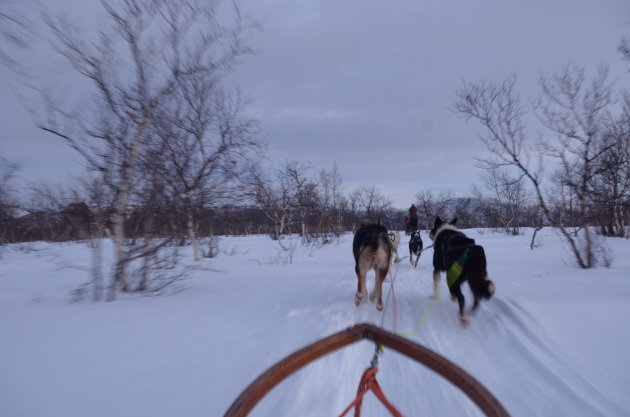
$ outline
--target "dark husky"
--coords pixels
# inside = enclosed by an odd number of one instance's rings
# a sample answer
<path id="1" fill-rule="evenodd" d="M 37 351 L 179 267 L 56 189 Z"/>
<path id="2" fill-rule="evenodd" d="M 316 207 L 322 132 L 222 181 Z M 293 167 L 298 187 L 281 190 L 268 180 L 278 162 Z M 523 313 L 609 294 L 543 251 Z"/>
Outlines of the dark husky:
<path id="1" fill-rule="evenodd" d="M 412 233 L 409 243 L 410 262 L 415 269 L 420 258 L 423 247 L 423 242 L 420 234 L 420 230 L 417 230 Z M 415 262 L 414 259 L 414 255 L 416 255 Z"/>
<path id="2" fill-rule="evenodd" d="M 355 304 L 358 306 L 367 294 L 366 283 L 366 276 L 369 270 L 373 268 L 375 271 L 375 281 L 374 288 L 370 295 L 370 301 L 378 300 L 376 306 L 378 310 L 382 310 L 384 306 L 382 299 L 382 284 L 386 277 L 389 270 L 392 251 L 392 245 L 389 239 L 387 229 L 381 225 L 373 224 L 367 224 L 360 227 L 355 234 L 353 242 L 353 252 L 355 260 L 355 270 L 358 281 L 358 286 L 355 298 Z"/>
<path id="3" fill-rule="evenodd" d="M 430 238 L 434 241 L 433 271 L 434 287 L 432 298 L 440 299 L 440 272 L 447 272 L 447 282 L 452 299 L 458 299 L 461 321 L 466 323 L 466 317 L 464 313 L 465 299 L 462 293 L 461 286 L 464 281 L 468 282 L 474 297 L 473 311 L 477 309 L 481 298 L 490 299 L 494 293 L 495 289 L 493 282 L 487 279 L 486 259 L 483 247 L 475 244 L 474 240 L 469 238 L 455 228 L 456 218 L 450 222 L 445 222 L 439 216 L 434 221 L 434 226 L 430 233 Z"/>

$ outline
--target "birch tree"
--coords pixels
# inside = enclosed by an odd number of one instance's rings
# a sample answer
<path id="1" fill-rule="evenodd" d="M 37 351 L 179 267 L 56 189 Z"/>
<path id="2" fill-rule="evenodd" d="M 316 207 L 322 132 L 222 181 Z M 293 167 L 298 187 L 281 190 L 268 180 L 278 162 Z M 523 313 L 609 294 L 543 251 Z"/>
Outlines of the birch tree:
<path id="1" fill-rule="evenodd" d="M 251 172 L 249 196 L 253 203 L 263 211 L 265 215 L 272 223 L 274 230 L 274 237 L 284 251 L 289 251 L 288 247 L 283 243 L 282 238 L 291 225 L 298 220 L 303 234 L 307 233 L 305 219 L 308 211 L 317 199 L 314 195 L 316 191 L 316 184 L 308 178 L 307 173 L 310 167 L 308 163 L 303 163 L 296 161 L 286 161 L 280 168 L 273 170 L 272 177 L 266 177 L 257 166 Z"/>
<path id="2" fill-rule="evenodd" d="M 455 199 L 454 191 L 450 190 L 443 190 L 436 193 L 426 190 L 416 193 L 415 199 L 418 210 L 419 219 L 418 224 L 424 224 L 425 230 L 431 230 L 436 216 L 439 216 L 445 218 L 450 217 L 454 214 L 451 207 Z"/>
<path id="3" fill-rule="evenodd" d="M 125 269 L 130 260 L 126 250 L 125 222 L 139 159 L 153 139 L 149 133 L 154 131 L 157 110 L 162 102 L 167 101 L 187 80 L 198 77 L 211 79 L 232 69 L 236 59 L 247 51 L 241 40 L 245 28 L 238 9 L 234 7 L 233 24 L 229 29 L 218 22 L 218 2 L 195 0 L 123 0 L 119 2 L 104 0 L 100 2 L 106 15 L 94 33 L 84 33 L 76 29 L 75 24 L 62 17 L 45 16 L 55 49 L 65 57 L 75 72 L 82 76 L 81 87 L 86 86 L 80 107 L 65 102 L 60 94 L 51 93 L 49 88 L 41 94 L 46 108 L 40 115 L 39 127 L 59 137 L 83 156 L 88 168 L 101 174 L 113 191 L 112 212 L 112 231 L 116 249 L 113 282 L 108 295 L 109 301 L 115 297 L 116 289 L 130 291 Z"/>
<path id="4" fill-rule="evenodd" d="M 591 268 L 597 265 L 596 253 L 602 253 L 594 241 L 591 228 L 592 216 L 590 212 L 591 195 L 588 184 L 594 178 L 596 162 L 602 157 L 604 149 L 597 146 L 603 132 L 603 118 L 611 101 L 611 86 L 607 79 L 606 67 L 602 67 L 588 84 L 583 70 L 570 62 L 564 69 L 554 74 L 540 77 L 541 95 L 535 105 L 535 114 L 548 130 L 549 139 L 540 144 L 542 152 L 534 155 L 532 147 L 526 140 L 526 117 L 529 113 L 515 88 L 516 77 L 512 76 L 501 82 L 483 81 L 476 83 L 466 83 L 458 90 L 455 108 L 467 118 L 477 120 L 484 128 L 481 138 L 492 156 L 479 161 L 484 168 L 512 167 L 530 182 L 541 210 L 549 223 L 558 229 L 570 247 L 577 264 L 583 268 Z M 543 171 L 541 161 L 544 156 L 553 158 L 559 166 L 553 178 L 553 182 L 576 198 L 581 236 L 572 233 L 568 224 L 554 211 L 549 198 L 543 190 Z M 534 166 L 532 159 L 538 160 L 538 164 Z"/>
<path id="5" fill-rule="evenodd" d="M 493 167 L 486 170 L 482 176 L 482 181 L 485 186 L 486 193 L 476 189 L 477 198 L 482 201 L 485 208 L 493 223 L 497 222 L 506 234 L 518 235 L 520 232 L 520 223 L 521 217 L 528 199 L 522 176 L 513 176 L 504 169 L 497 167 Z"/>
<path id="6" fill-rule="evenodd" d="M 357 187 L 349 196 L 351 209 L 359 218 L 363 218 L 368 222 L 372 222 L 380 224 L 384 222 L 388 215 L 393 210 L 393 204 L 391 200 L 383 194 L 374 184 Z"/>
<path id="7" fill-rule="evenodd" d="M 186 227 L 188 239 L 191 243 L 195 260 L 201 260 L 197 236 L 199 219 L 197 213 L 204 207 L 215 205 L 228 196 L 233 196 L 237 183 L 236 179 L 248 160 L 256 158 L 257 152 L 263 150 L 263 143 L 256 138 L 257 128 L 256 120 L 244 114 L 246 102 L 240 93 L 229 95 L 220 88 L 216 78 L 194 77 L 181 83 L 178 95 L 173 95 L 171 102 L 161 107 L 156 130 L 157 140 L 146 162 L 147 169 L 155 169 L 165 178 L 173 196 L 181 199 L 186 219 Z"/>

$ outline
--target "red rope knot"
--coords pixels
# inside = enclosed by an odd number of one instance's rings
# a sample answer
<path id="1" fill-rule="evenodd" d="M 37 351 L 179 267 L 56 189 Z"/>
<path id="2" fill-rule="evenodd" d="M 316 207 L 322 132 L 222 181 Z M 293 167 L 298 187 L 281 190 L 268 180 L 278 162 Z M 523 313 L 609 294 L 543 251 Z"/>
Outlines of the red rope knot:
<path id="1" fill-rule="evenodd" d="M 403 417 L 402 413 L 391 404 L 382 391 L 376 379 L 376 374 L 378 371 L 378 367 L 371 367 L 366 370 L 362 376 L 358 387 L 356 399 L 348 406 L 340 416 L 341 417 L 345 416 L 354 406 L 355 408 L 355 417 L 360 417 L 363 397 L 370 389 L 374 394 L 390 412 L 395 417 Z"/>

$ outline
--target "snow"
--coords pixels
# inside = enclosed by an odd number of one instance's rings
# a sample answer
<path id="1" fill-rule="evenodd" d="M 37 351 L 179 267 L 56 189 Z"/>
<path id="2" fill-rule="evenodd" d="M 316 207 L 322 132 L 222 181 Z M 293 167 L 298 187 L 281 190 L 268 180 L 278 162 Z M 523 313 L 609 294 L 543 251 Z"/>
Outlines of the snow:
<path id="1" fill-rule="evenodd" d="M 339 242 L 315 250 L 298 245 L 291 264 L 275 242 L 265 236 L 220 237 L 220 255 L 205 260 L 186 282 L 186 291 L 154 297 L 128 295 L 109 303 L 71 302 L 71 292 L 89 279 L 90 251 L 85 242 L 8 245 L 1 251 L 0 269 L 0 416 L 94 416 L 222 416 L 241 391 L 268 367 L 307 344 L 361 322 L 369 322 L 397 332 L 413 333 L 411 338 L 455 362 L 484 384 L 514 416 L 630 416 L 630 334 L 627 323 L 630 312 L 630 240 L 608 238 L 604 241 L 614 255 L 613 267 L 583 270 L 573 266 L 561 238 L 548 228 L 539 232 L 541 245 L 530 251 L 531 231 L 516 237 L 480 230 L 464 230 L 486 249 L 490 277 L 498 287 L 495 297 L 483 303 L 466 328 L 459 323 L 456 304 L 449 300 L 445 282 L 439 303 L 428 300 L 432 290 L 431 249 L 424 253 L 416 269 L 411 268 L 407 259 L 395 265 L 383 293 L 389 297 L 384 314 L 368 301 L 357 307 L 353 304 L 356 281 L 351 251 L 352 235 L 344 235 Z M 338 416 L 354 398 L 359 379 L 372 357 L 374 346 L 364 341 L 339 350 L 306 366 L 276 387 L 252 410 L 251 416 Z M 377 378 L 386 396 L 406 415 L 479 416 L 483 413 L 456 388 L 430 370 L 388 348 L 381 358 Z M 363 415 L 386 416 L 389 412 L 369 393 L 363 404 Z M 399 254 L 407 254 L 405 235 Z M 424 312 L 426 319 L 415 333 Z M 423 232 L 425 247 L 430 242 Z M 371 288 L 373 273 L 367 277 Z"/>

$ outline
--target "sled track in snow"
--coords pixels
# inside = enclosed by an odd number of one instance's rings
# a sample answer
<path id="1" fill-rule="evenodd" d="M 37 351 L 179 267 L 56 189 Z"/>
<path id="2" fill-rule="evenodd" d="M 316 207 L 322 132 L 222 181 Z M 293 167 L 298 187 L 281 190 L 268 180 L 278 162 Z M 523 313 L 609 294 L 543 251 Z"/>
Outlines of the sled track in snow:
<path id="1" fill-rule="evenodd" d="M 414 329 L 428 303 L 434 303 L 417 335 L 411 336 L 413 340 L 432 349 L 457 363 L 473 375 L 484 374 L 475 370 L 496 369 L 495 380 L 481 380 L 509 408 L 510 404 L 522 404 L 523 408 L 531 410 L 530 416 L 565 415 L 569 416 L 624 415 L 624 411 L 617 405 L 611 402 L 578 373 L 574 365 L 556 348 L 556 344 L 518 303 L 501 296 L 500 279 L 497 285 L 497 295 L 488 301 L 483 300 L 478 311 L 472 315 L 469 326 L 464 327 L 459 323 L 456 303 L 451 301 L 446 286 L 442 281 L 442 297 L 439 303 L 428 299 L 432 292 L 432 269 L 428 267 L 414 269 L 408 264 L 394 265 L 396 279 L 394 281 L 398 314 L 398 332 L 408 332 Z M 501 383 L 507 378 L 515 378 L 522 381 L 520 392 L 504 391 Z M 472 296 L 466 286 L 467 310 L 472 306 Z M 393 324 L 392 320 L 385 318 L 385 328 Z M 572 409 L 567 409 L 566 403 L 572 404 Z M 567 397 L 570 401 L 557 401 Z M 391 317 L 391 307 L 386 314 Z"/>
<path id="2" fill-rule="evenodd" d="M 322 279 L 321 284 L 326 285 L 330 294 L 326 305 L 305 308 L 304 313 L 312 317 L 310 326 L 301 330 L 304 334 L 303 340 L 314 341 L 359 323 L 367 322 L 396 333 L 414 333 L 422 314 L 429 308 L 426 319 L 417 333 L 409 338 L 448 358 L 474 376 L 481 376 L 480 381 L 508 409 L 527 410 L 527 416 L 625 416 L 623 409 L 606 398 L 586 380 L 581 377 L 579 371 L 557 348 L 553 340 L 520 304 L 501 295 L 501 280 L 497 279 L 497 295 L 490 300 L 484 300 L 476 313 L 471 316 L 470 325 L 463 328 L 458 317 L 457 304 L 451 301 L 443 277 L 441 301 L 436 302 L 428 299 L 432 292 L 432 268 L 421 263 L 414 269 L 406 260 L 392 266 L 392 274 L 383 287 L 383 299 L 389 298 L 384 312 L 378 312 L 372 302 L 364 301 L 358 308 L 353 304 L 356 278 L 352 269 L 340 276 Z M 357 384 L 373 353 L 373 345 L 365 343 L 349 346 L 306 366 L 273 390 L 252 412 L 251 416 L 288 415 L 312 416 L 321 415 L 323 400 L 329 405 L 329 415 L 338 415 L 356 395 Z M 406 415 L 438 415 L 483 416 L 482 412 L 457 389 L 429 370 L 394 351 L 386 350 L 380 361 L 379 382 L 389 399 Z M 364 402 L 365 412 L 376 417 L 390 415 L 375 398 L 367 396 Z M 466 285 L 467 310 L 472 306 L 472 297 Z M 372 271 L 368 276 L 368 291 L 372 290 L 374 275 Z M 394 302 L 397 310 L 396 329 L 392 329 Z M 389 293 L 393 277 L 395 298 Z M 519 382 L 517 391 L 511 388 L 515 379 Z"/>

